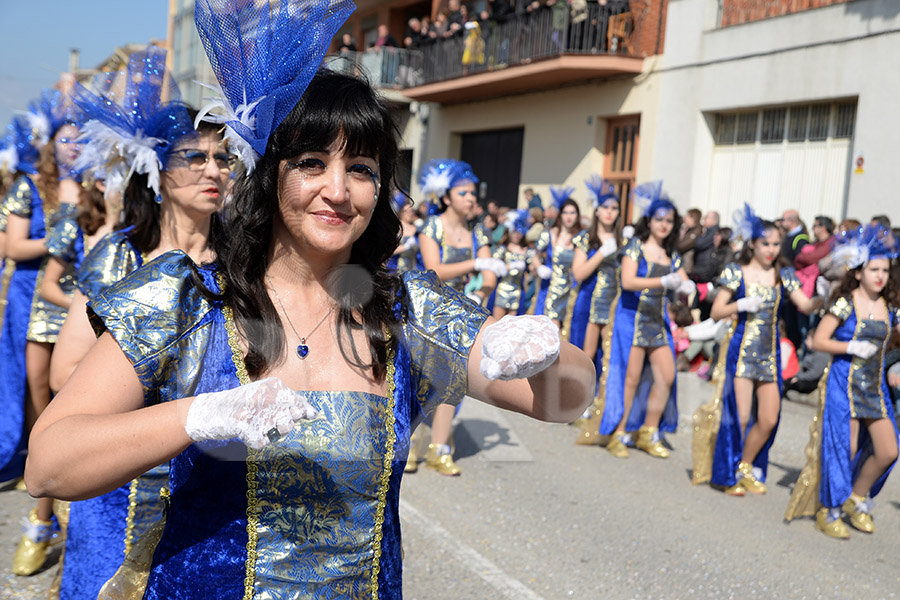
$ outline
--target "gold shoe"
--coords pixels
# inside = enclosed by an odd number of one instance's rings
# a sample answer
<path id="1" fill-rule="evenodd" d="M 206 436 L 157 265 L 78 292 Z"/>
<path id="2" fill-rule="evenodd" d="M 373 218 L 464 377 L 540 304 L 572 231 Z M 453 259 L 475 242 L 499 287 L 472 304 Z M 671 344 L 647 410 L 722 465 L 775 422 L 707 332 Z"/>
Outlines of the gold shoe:
<path id="1" fill-rule="evenodd" d="M 659 458 L 669 458 L 669 452 L 662 443 L 659 438 L 657 427 L 642 426 L 639 430 L 637 439 L 635 442 L 635 446 L 652 456 Z"/>
<path id="2" fill-rule="evenodd" d="M 745 462 L 739 462 L 738 470 L 742 476 L 739 483 L 748 493 L 760 495 L 767 493 L 767 486 L 758 480 L 754 474 L 752 464 Z"/>
<path id="3" fill-rule="evenodd" d="M 865 504 L 865 500 L 860 498 L 852 494 L 843 504 L 842 509 L 846 512 L 850 519 L 850 524 L 856 529 L 865 533 L 874 533 L 874 523 L 872 517 L 868 512 L 868 508 Z"/>
<path id="4" fill-rule="evenodd" d="M 456 476 L 460 475 L 460 470 L 453 460 L 452 455 L 447 446 L 434 444 L 429 444 L 428 450 L 426 454 L 426 467 L 436 471 L 441 475 L 450 476 Z M 438 452 L 438 446 L 444 446 L 440 454 Z"/>
<path id="5" fill-rule="evenodd" d="M 581 431 L 575 441 L 575 445 L 600 445 L 602 440 L 599 430 L 603 415 L 603 409 L 597 406 L 597 400 L 595 397 L 594 405 L 588 409 L 590 416 L 579 418 L 576 422 L 581 421 L 580 427 Z"/>
<path id="6" fill-rule="evenodd" d="M 24 520 L 23 534 L 13 558 L 13 574 L 21 576 L 29 576 L 38 571 L 43 565 L 46 559 L 48 547 L 53 536 L 53 521 L 43 521 L 37 518 L 37 509 L 35 508 L 30 511 L 28 518 Z"/>
<path id="7" fill-rule="evenodd" d="M 410 453 L 404 467 L 404 473 L 413 473 L 417 472 L 418 468 L 418 459 L 411 451 Z"/>
<path id="8" fill-rule="evenodd" d="M 606 448 L 610 454 L 617 458 L 629 458 L 629 453 L 627 447 L 623 441 L 624 434 L 614 434 L 606 446 Z"/>
<path id="9" fill-rule="evenodd" d="M 16 483 L 15 488 L 16 491 L 26 491 L 27 493 L 27 488 L 25 483 L 24 478 L 19 478 Z"/>
<path id="10" fill-rule="evenodd" d="M 829 510 L 825 507 L 821 507 L 817 513 L 816 518 L 816 528 L 823 532 L 829 537 L 837 539 L 850 539 L 849 531 L 843 521 L 839 518 L 829 521 Z"/>
<path id="11" fill-rule="evenodd" d="M 724 488 L 723 491 L 728 495 L 734 496 L 741 497 L 745 496 L 745 488 L 742 486 L 740 480 L 739 482 L 727 488 Z"/>

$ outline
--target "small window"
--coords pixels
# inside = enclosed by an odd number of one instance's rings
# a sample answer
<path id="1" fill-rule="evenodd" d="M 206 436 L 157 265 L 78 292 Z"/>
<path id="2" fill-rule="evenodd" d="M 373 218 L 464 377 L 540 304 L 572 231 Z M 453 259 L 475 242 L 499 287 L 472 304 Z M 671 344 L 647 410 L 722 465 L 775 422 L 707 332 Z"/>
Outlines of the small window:
<path id="1" fill-rule="evenodd" d="M 742 113 L 737 115 L 737 127 L 736 144 L 742 144 L 753 143 L 756 141 L 757 131 L 758 112 Z"/>
<path id="2" fill-rule="evenodd" d="M 786 116 L 786 109 L 783 108 L 779 109 L 772 109 L 763 111 L 760 138 L 761 143 L 780 143 L 784 139 L 784 135 Z"/>
<path id="3" fill-rule="evenodd" d="M 848 103 L 846 104 L 838 104 L 835 116 L 835 123 L 832 137 L 837 138 L 851 138 L 853 135 L 855 121 L 856 103 Z"/>
<path id="4" fill-rule="evenodd" d="M 809 105 L 791 107 L 789 115 L 788 140 L 794 142 L 803 142 L 806 138 L 809 116 Z"/>
<path id="5" fill-rule="evenodd" d="M 715 143 L 719 145 L 730 145 L 734 143 L 735 137 L 737 114 L 719 114 L 716 120 L 716 136 Z"/>
<path id="6" fill-rule="evenodd" d="M 826 104 L 819 104 L 810 106 L 810 118 L 808 138 L 811 141 L 819 141 L 827 139 L 831 117 L 831 111 L 832 105 Z"/>

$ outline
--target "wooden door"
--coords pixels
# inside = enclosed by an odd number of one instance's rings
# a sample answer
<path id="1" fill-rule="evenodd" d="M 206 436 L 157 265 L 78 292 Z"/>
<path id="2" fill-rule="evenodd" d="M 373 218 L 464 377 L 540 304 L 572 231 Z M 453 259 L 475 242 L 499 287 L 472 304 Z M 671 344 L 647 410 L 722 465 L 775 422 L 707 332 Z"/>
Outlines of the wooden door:
<path id="1" fill-rule="evenodd" d="M 607 119 L 607 131 L 604 158 L 603 177 L 613 184 L 620 198 L 620 205 L 624 219 L 623 224 L 633 223 L 631 191 L 635 184 L 635 175 L 637 167 L 640 115 Z"/>

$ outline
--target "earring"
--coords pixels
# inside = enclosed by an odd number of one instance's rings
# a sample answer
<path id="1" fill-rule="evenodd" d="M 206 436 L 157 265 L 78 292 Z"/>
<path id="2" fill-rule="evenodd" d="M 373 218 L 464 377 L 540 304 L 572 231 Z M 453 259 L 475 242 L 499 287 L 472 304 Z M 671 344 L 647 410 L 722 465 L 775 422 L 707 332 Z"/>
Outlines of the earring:
<path id="1" fill-rule="evenodd" d="M 158 204 L 161 204 L 162 202 L 162 198 L 161 194 L 156 194 L 155 198 L 155 202 Z"/>

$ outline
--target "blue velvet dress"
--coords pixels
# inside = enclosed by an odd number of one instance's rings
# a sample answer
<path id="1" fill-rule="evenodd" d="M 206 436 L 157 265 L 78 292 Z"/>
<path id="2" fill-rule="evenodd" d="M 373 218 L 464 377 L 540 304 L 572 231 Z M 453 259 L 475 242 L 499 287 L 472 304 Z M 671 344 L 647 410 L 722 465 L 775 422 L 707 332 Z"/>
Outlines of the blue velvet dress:
<path id="1" fill-rule="evenodd" d="M 602 334 L 603 367 L 595 406 L 604 414 L 598 431 L 602 435 L 611 435 L 624 415 L 624 401 L 625 379 L 629 357 L 632 346 L 648 348 L 668 346 L 672 352 L 673 364 L 675 357 L 674 343 L 669 325 L 668 307 L 669 297 L 662 288 L 633 291 L 621 290 L 614 304 L 613 317 Z M 629 240 L 622 253 L 637 262 L 637 277 L 660 277 L 668 273 L 678 271 L 682 265 L 681 255 L 674 251 L 669 266 L 646 261 L 641 242 L 636 236 Z M 645 422 L 647 400 L 653 381 L 649 360 L 645 358 L 643 370 L 626 423 L 626 432 L 637 431 Z M 659 425 L 660 432 L 676 432 L 678 419 L 677 402 L 677 385 L 673 385 Z"/>
<path id="2" fill-rule="evenodd" d="M 760 382 L 776 382 L 782 392 L 780 337 L 777 330 L 783 304 L 791 294 L 802 287 L 792 267 L 785 268 L 780 271 L 780 285 L 774 287 L 756 284 L 746 285 L 740 265 L 731 262 L 721 273 L 718 284 L 732 292 L 732 300 L 753 296 L 762 298 L 760 309 L 754 313 L 740 312 L 732 328 L 733 333 L 727 343 L 724 376 L 719 394 L 721 400 L 719 428 L 713 434 L 716 441 L 712 457 L 711 482 L 715 485 L 728 488 L 737 483 L 736 471 L 741 459 L 746 432 L 740 431 L 740 423 L 734 389 L 734 378 L 738 377 Z M 766 481 L 769 451 L 778 429 L 778 423 L 753 462 L 757 477 L 762 482 Z M 751 413 L 747 431 L 752 427 L 756 420 L 755 411 Z"/>
<path id="3" fill-rule="evenodd" d="M 167 486 L 168 464 L 153 470 L 125 485 L 99 497 L 71 503 L 60 590 L 60 600 L 76 600 L 87 597 L 96 597 L 103 585 L 114 575 L 133 544 L 161 518 L 164 504 L 159 491 Z M 95 298 L 110 285 L 136 270 L 143 264 L 143 257 L 132 244 L 128 235 L 130 229 L 114 232 L 101 239 L 87 256 L 83 256 L 84 237 L 79 228 L 67 251 L 62 251 L 60 255 L 71 257 L 73 264 L 77 265 L 76 278 L 79 289 L 89 300 Z"/>
<path id="4" fill-rule="evenodd" d="M 814 515 L 819 506 L 839 508 L 849 497 L 862 465 L 873 452 L 872 441 L 866 426 L 860 425 L 856 454 L 851 456 L 850 419 L 889 419 L 897 436 L 897 426 L 885 377 L 885 354 L 892 331 L 900 321 L 900 309 L 888 305 L 889 321 L 860 318 L 851 297 L 840 297 L 829 309 L 829 313 L 836 316 L 841 322 L 833 335 L 834 339 L 844 342 L 855 340 L 872 342 L 880 349 L 875 355 L 866 360 L 847 354 L 835 355 L 819 387 L 819 407 L 816 417 L 810 427 L 810 440 L 806 449 L 807 461 L 792 492 L 786 518 Z M 874 497 L 879 494 L 894 464 L 872 485 L 868 496 Z"/>
<path id="5" fill-rule="evenodd" d="M 163 531 L 152 557 L 145 599 L 209 598 L 212 589 L 218 598 L 400 598 L 402 594 L 400 529 L 398 515 L 399 489 L 411 431 L 422 414 L 442 403 L 457 404 L 465 393 L 468 353 L 488 313 L 439 281 L 433 272 L 410 272 L 403 276 L 409 300 L 409 316 L 399 329 L 400 342 L 389 358 L 387 396 L 357 392 L 299 391 L 322 413 L 316 419 L 296 424 L 294 430 L 276 443 L 254 451 L 235 440 L 196 443 L 171 461 L 169 506 Z M 90 307 L 115 338 L 143 383 L 148 404 L 237 387 L 249 382 L 230 308 L 205 297 L 193 282 L 187 256 L 172 251 L 101 294 Z M 219 290 L 215 270 L 199 269 L 205 287 Z"/>
<path id="6" fill-rule="evenodd" d="M 0 379 L 0 433 L 0 482 L 17 478 L 23 475 L 27 440 L 24 434 L 24 419 L 26 388 L 25 346 L 36 281 L 43 259 L 39 257 L 31 260 L 18 262 L 9 280 L 6 309 L 0 334 L 0 362 L 3 366 L 3 375 Z M 23 175 L 14 182 L 4 201 L 6 212 L 30 220 L 28 239 L 41 239 L 45 237 L 46 231 L 42 201 L 36 186 L 30 177 Z"/>

